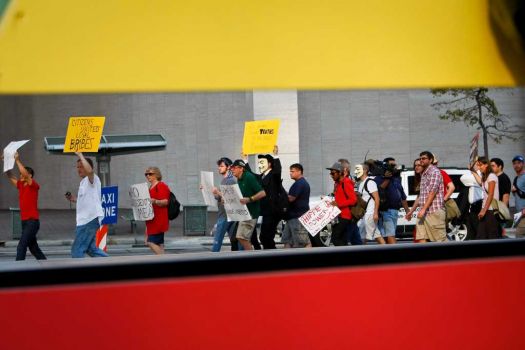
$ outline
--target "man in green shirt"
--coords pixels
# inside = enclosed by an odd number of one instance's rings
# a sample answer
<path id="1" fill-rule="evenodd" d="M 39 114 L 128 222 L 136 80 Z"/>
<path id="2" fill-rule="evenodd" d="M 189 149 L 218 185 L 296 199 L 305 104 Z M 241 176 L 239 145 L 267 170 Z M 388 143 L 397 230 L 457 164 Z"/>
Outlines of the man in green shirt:
<path id="1" fill-rule="evenodd" d="M 256 225 L 260 212 L 260 205 L 259 200 L 265 197 L 266 194 L 259 183 L 255 175 L 245 169 L 247 164 L 242 160 L 238 159 L 232 164 L 231 169 L 232 173 L 237 179 L 243 198 L 239 199 L 241 204 L 246 204 L 252 218 L 249 220 L 239 222 L 236 237 L 245 250 L 253 250 L 252 246 L 250 242 L 252 233 Z"/>

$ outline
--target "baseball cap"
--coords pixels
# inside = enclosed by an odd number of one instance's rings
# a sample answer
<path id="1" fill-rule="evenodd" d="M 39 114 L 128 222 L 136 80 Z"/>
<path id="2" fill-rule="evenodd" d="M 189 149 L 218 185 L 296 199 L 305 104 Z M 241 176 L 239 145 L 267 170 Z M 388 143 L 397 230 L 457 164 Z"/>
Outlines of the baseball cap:
<path id="1" fill-rule="evenodd" d="M 343 167 L 340 162 L 336 162 L 332 165 L 333 166 L 325 169 L 330 170 L 334 170 L 342 173 L 343 171 Z"/>
<path id="2" fill-rule="evenodd" d="M 512 160 L 512 162 L 519 161 L 523 163 L 524 161 L 525 163 L 525 161 L 524 157 L 520 155 L 516 155 Z"/>
<path id="3" fill-rule="evenodd" d="M 246 166 L 246 164 L 242 159 L 238 159 L 233 162 L 232 167 L 239 166 L 245 168 Z"/>

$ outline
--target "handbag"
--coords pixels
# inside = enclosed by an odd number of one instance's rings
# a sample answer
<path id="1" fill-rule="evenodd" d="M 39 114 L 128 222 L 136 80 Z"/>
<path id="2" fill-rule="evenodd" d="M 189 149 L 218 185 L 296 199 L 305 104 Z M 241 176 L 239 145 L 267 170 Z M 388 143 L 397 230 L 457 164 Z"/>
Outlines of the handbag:
<path id="1" fill-rule="evenodd" d="M 497 220 L 501 222 L 505 222 L 512 219 L 508 208 L 502 201 L 496 199 L 492 199 L 491 206 L 493 210 L 493 213 Z"/>

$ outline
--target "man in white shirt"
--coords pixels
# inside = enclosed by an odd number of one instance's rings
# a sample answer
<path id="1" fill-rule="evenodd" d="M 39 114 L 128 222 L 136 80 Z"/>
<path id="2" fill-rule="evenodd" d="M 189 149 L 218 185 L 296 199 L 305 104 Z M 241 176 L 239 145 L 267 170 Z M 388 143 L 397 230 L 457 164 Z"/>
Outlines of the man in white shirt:
<path id="1" fill-rule="evenodd" d="M 373 178 L 368 176 L 369 166 L 363 163 L 362 167 L 356 166 L 355 175 L 360 179 L 359 192 L 366 203 L 367 201 L 367 206 L 365 214 L 358 224 L 362 236 L 365 235 L 365 241 L 376 240 L 377 243 L 382 244 L 386 243 L 379 230 L 377 225 L 379 218 L 379 195 L 377 185 Z"/>
<path id="2" fill-rule="evenodd" d="M 96 233 L 104 216 L 101 201 L 101 183 L 99 177 L 94 173 L 92 160 L 84 157 L 82 153 L 76 152 L 78 158 L 76 167 L 78 174 L 82 179 L 79 186 L 78 195 L 75 196 L 68 192 L 65 197 L 71 202 L 77 202 L 76 217 L 76 235 L 71 250 L 71 254 L 73 258 L 83 258 L 86 253 L 92 257 L 107 257 L 108 255 L 102 250 L 97 247 L 95 241 L 96 237 Z"/>

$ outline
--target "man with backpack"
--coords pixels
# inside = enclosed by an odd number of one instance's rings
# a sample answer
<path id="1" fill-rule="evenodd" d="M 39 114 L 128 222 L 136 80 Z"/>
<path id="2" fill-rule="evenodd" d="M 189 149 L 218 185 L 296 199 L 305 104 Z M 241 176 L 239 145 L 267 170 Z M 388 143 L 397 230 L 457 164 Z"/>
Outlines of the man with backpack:
<path id="1" fill-rule="evenodd" d="M 513 183 L 512 191 L 514 195 L 515 199 L 515 205 L 517 213 L 521 213 L 522 217 L 516 224 L 516 238 L 525 238 L 525 173 L 524 162 L 525 160 L 523 156 L 519 155 L 514 157 L 512 161 L 513 167 L 516 173 L 516 177 L 514 178 Z"/>
<path id="2" fill-rule="evenodd" d="M 379 220 L 379 197 L 377 185 L 373 176 L 368 177 L 369 165 L 363 164 L 362 167 L 356 168 L 356 174 L 360 181 L 359 189 L 358 191 L 362 198 L 367 203 L 366 207 L 366 211 L 362 219 L 358 222 L 359 230 L 365 238 L 365 240 L 375 240 L 380 244 L 384 244 L 386 243 L 379 230 L 377 225 Z"/>
<path id="3" fill-rule="evenodd" d="M 378 224 L 379 229 L 384 237 L 386 237 L 386 244 L 396 244 L 396 233 L 399 208 L 404 207 L 406 214 L 409 210 L 406 195 L 402 186 L 400 176 L 399 170 L 396 169 L 396 160 L 390 156 L 384 159 L 383 163 L 386 169 L 383 175 L 379 176 L 376 176 L 374 180 L 378 186 L 378 191 L 380 196 L 380 218 Z"/>

